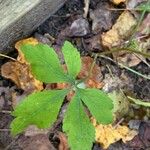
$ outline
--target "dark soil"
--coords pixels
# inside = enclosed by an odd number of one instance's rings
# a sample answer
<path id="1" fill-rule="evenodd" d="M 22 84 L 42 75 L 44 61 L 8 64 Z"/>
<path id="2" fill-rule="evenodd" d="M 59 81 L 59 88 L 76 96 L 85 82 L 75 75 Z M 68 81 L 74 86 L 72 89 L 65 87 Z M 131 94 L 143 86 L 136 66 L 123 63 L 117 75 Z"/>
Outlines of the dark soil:
<path id="1" fill-rule="evenodd" d="M 84 3 L 80 0 L 74 0 L 70 1 L 68 0 L 64 5 L 58 12 L 53 15 L 40 26 L 38 28 L 33 34 L 38 39 L 45 43 L 51 44 L 54 46 L 61 44 L 65 39 L 72 41 L 78 48 L 83 56 L 87 55 L 91 56 L 91 52 L 86 49 L 86 41 L 97 34 L 91 32 L 91 20 L 89 19 L 90 28 L 90 32 L 86 35 L 81 37 L 70 37 L 65 34 L 67 27 L 71 25 L 74 20 L 82 16 L 83 14 Z M 18 143 L 19 140 L 24 140 L 27 138 L 23 134 L 14 138 L 10 135 L 9 126 L 13 118 L 8 111 L 12 111 L 12 93 L 17 93 L 21 95 L 23 91 L 17 88 L 14 83 L 9 80 L 7 80 L 0 75 L 0 111 L 1 109 L 0 116 L 0 150 L 5 150 L 3 149 L 12 150 L 20 150 L 24 149 Z M 109 73 L 108 66 L 111 70 L 113 75 L 120 77 L 123 72 L 126 75 L 130 84 L 130 85 L 126 83 L 122 83 L 122 88 L 128 91 L 132 91 L 137 98 L 146 100 L 150 100 L 150 80 L 145 79 L 129 71 L 122 69 L 113 62 L 110 61 L 103 58 L 98 58 L 96 63 L 102 66 L 102 70 L 103 78 Z M 147 142 L 140 145 L 138 141 L 137 148 L 135 145 L 135 141 L 124 144 L 120 141 L 110 146 L 108 150 L 146 150 L 150 149 L 150 123 L 144 120 L 140 120 L 140 134 L 137 138 L 145 138 Z M 58 150 L 59 139 L 55 137 L 55 131 L 61 131 L 61 127 L 62 125 L 60 121 L 50 134 L 50 140 L 54 147 Z M 139 72 L 146 75 L 150 75 L 150 68 L 142 62 L 138 65 L 132 68 Z M 98 4 L 108 3 L 112 5 L 108 0 L 92 0 L 90 4 L 90 9 L 94 10 Z M 99 144 L 93 144 L 93 150 L 102 150 Z M 113 17 L 113 23 L 115 20 L 119 16 L 120 12 L 114 12 Z M 0 59 L 0 66 L 9 60 L 7 59 Z M 9 55 L 15 58 L 18 55 L 14 52 Z M 92 51 L 98 52 L 96 51 L 101 51 L 101 48 L 97 48 Z M 52 39 L 47 38 L 48 33 L 52 38 Z M 145 135 L 145 131 L 149 133 L 149 135 Z M 124 6 L 121 4 L 119 7 L 123 8 Z"/>

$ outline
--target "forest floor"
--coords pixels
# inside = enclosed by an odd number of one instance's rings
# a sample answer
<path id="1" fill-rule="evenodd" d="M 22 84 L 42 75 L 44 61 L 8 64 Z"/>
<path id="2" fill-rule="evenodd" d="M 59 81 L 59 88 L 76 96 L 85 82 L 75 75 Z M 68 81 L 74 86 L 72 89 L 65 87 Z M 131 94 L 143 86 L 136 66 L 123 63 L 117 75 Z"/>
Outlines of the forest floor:
<path id="1" fill-rule="evenodd" d="M 113 93 L 116 100 L 117 109 L 115 113 L 116 119 L 114 125 L 125 126 L 128 128 L 129 132 L 117 139 L 114 138 L 113 142 L 106 146 L 109 141 L 114 135 L 110 134 L 110 138 L 104 137 L 103 141 L 97 140 L 93 145 L 93 150 L 102 150 L 105 148 L 109 150 L 150 150 L 150 108 L 142 105 L 150 103 L 150 52 L 150 15 L 148 7 L 137 7 L 143 5 L 148 6 L 149 2 L 145 0 L 130 0 L 125 2 L 125 0 L 93 0 L 88 4 L 88 0 L 86 2 L 79 0 L 68 0 L 60 10 L 59 10 L 34 31 L 31 36 L 38 40 L 40 42 L 53 46 L 56 50 L 57 54 L 61 57 L 60 49 L 65 40 L 69 41 L 78 48 L 82 57 L 92 58 L 94 59 L 97 53 L 96 63 L 99 70 L 98 74 L 94 75 L 99 77 L 98 80 L 95 76 L 93 86 L 102 85 L 98 88 L 108 93 Z M 12 137 L 10 133 L 10 124 L 13 118 L 10 114 L 16 104 L 24 97 L 30 93 L 28 90 L 24 90 L 20 85 L 20 88 L 13 77 L 16 68 L 11 68 L 12 70 L 3 70 L 3 65 L 11 60 L 6 58 L 4 59 L 0 59 L 1 72 L 0 79 L 0 150 L 49 150 L 53 150 L 57 149 L 62 150 L 68 150 L 68 145 L 66 135 L 62 131 L 62 124 L 63 112 L 66 108 L 66 102 L 63 106 L 57 121 L 51 129 L 45 130 L 39 130 L 31 127 L 26 132 L 15 137 Z M 129 140 L 122 141 L 123 139 L 131 134 L 133 130 L 138 133 Z M 16 58 L 18 54 L 16 50 L 7 55 Z M 89 59 L 86 63 L 87 65 L 91 63 Z M 83 71 L 87 71 L 85 67 Z M 46 84 L 44 88 L 48 88 Z"/>

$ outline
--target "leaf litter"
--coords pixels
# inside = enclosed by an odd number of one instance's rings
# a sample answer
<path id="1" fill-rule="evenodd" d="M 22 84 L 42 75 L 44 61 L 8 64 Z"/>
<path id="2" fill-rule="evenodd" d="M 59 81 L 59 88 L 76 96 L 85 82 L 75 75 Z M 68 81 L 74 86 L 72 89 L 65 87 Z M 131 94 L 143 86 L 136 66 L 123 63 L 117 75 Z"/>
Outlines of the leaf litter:
<path id="1" fill-rule="evenodd" d="M 17 61 L 12 62 L 8 62 L 4 64 L 1 68 L 1 72 L 2 76 L 3 76 L 8 79 L 11 79 L 18 87 L 19 88 L 23 90 L 27 93 L 30 93 L 34 91 L 39 91 L 43 89 L 43 83 L 35 79 L 30 70 L 30 67 L 28 63 L 25 59 L 22 52 L 20 50 L 21 45 L 25 44 L 26 43 L 33 44 L 33 45 L 38 43 L 38 41 L 37 40 L 33 38 L 28 38 L 30 39 L 25 39 L 18 42 L 17 42 L 15 46 L 18 51 L 18 54 Z"/>
<path id="2" fill-rule="evenodd" d="M 97 129 L 95 126 L 97 138 L 101 139 L 100 141 L 96 140 L 102 144 L 104 148 L 108 148 L 111 143 L 115 143 L 117 141 L 121 139 L 132 147 L 136 147 L 137 145 L 140 147 L 149 146 L 147 141 L 149 141 L 146 139 L 149 139 L 148 134 L 145 138 L 146 143 L 147 142 L 144 146 L 140 143 L 139 145 L 140 138 L 134 137 L 137 133 L 137 132 L 130 129 L 126 126 L 118 125 L 118 129 L 113 127 L 112 125 L 107 125 L 109 126 L 105 127 L 101 125 L 97 125 Z M 128 16 L 127 14 L 125 18 L 121 20 L 128 20 L 126 21 L 121 21 L 118 27 L 114 27 L 115 25 L 111 25 L 107 22 L 104 24 L 107 25 L 102 27 L 106 30 L 110 30 L 102 34 L 96 36 L 100 38 L 102 38 L 102 42 L 104 46 L 108 47 L 110 49 L 115 46 L 119 47 L 120 46 L 130 37 L 130 33 L 137 22 L 133 16 L 128 10 L 122 13 L 128 12 Z M 137 57 L 137 55 L 125 52 L 119 52 L 117 55 L 113 54 L 114 59 L 129 66 L 129 67 L 133 66 L 137 66 L 140 63 L 143 58 L 141 58 Z M 92 81 L 89 80 L 86 84 L 90 87 L 102 88 L 105 84 L 102 79 L 106 77 L 101 74 L 101 70 L 102 69 L 98 68 L 93 73 Z M 123 110 L 128 109 L 128 105 L 130 105 L 125 99 L 125 102 L 121 96 L 116 101 L 117 105 L 121 100 L 121 104 L 116 107 L 120 108 L 118 115 L 120 118 L 129 112 L 127 110 L 124 114 Z M 149 21 L 148 16 L 147 14 L 147 18 L 143 22 L 137 36 L 139 36 L 139 34 L 143 36 L 143 34 L 147 36 L 149 34 L 147 28 L 148 30 L 149 24 L 148 26 Z M 81 26 L 77 28 L 72 30 L 72 33 L 73 37 L 79 36 L 83 37 L 83 36 L 87 37 L 87 33 L 90 34 L 89 26 L 87 31 L 87 29 L 85 23 L 82 28 L 86 28 L 80 32 L 84 34 L 82 34 L 78 33 L 78 30 Z M 144 40 L 136 41 L 139 44 L 141 44 L 142 50 L 145 49 L 145 52 L 147 52 L 149 47 L 149 40 L 148 40 L 144 38 Z M 98 33 L 100 33 L 96 31 L 100 31 L 102 30 L 101 26 L 98 25 L 99 21 L 97 16 L 92 20 L 94 22 L 99 29 L 95 30 L 93 26 L 92 29 L 93 33 Z M 89 63 L 86 63 L 87 60 L 85 58 L 85 69 L 81 74 L 80 72 L 82 78 L 86 72 L 85 70 L 88 70 L 88 65 L 90 65 L 93 60 L 89 58 Z M 137 1 L 136 1 L 131 0 L 126 2 L 131 2 L 132 1 L 133 8 L 134 8 L 138 5 L 135 3 L 141 3 L 142 1 L 143 0 Z M 106 135 L 102 136 L 101 135 L 103 132 L 106 133 L 109 131 L 112 133 L 111 135 L 107 140 Z M 117 5 L 121 3 L 124 3 L 125 1 L 121 0 L 115 1 L 113 2 Z M 67 85 L 55 85 L 55 88 L 59 88 L 62 89 Z M 12 79 L 19 88 L 20 80 L 17 84 L 17 79 Z M 26 63 L 22 55 L 18 60 L 24 62 L 22 63 Z M 108 35 L 108 42 L 106 37 L 107 33 L 109 33 L 110 33 L 110 40 L 109 38 L 109 34 Z M 95 40 L 90 40 L 90 44 L 97 41 Z M 146 129 L 148 128 L 147 123 L 145 123 Z M 22 89 L 26 90 L 25 86 L 24 88 L 20 86 Z M 117 138 L 113 135 L 119 135 Z M 97 75 L 98 73 L 98 78 L 93 75 Z M 119 115 L 122 111 L 123 114 L 119 116 Z M 129 24 L 131 23 L 131 27 L 130 25 L 128 27 L 128 22 Z M 88 49 L 94 49 L 94 45 L 93 47 Z M 111 33 L 112 32 L 110 31 L 114 29 L 116 29 Z M 131 140 L 130 143 L 126 141 Z M 109 20 L 113 19 L 108 17 Z M 96 46 L 96 49 L 100 49 L 99 47 L 97 48 Z M 145 132 L 149 133 L 148 132 L 147 129 Z M 98 43 L 100 40 L 97 39 Z M 117 23 L 119 19 L 115 22 Z M 140 43 L 145 43 L 143 45 Z M 90 37 L 89 39 L 93 37 L 94 36 Z M 35 83 L 32 84 L 35 86 Z M 113 38 L 113 34 L 114 32 L 114 36 Z M 136 49 L 139 49 L 140 45 L 139 47 Z M 124 104 L 124 102 L 126 103 L 128 104 Z M 140 134 L 137 136 L 141 136 Z M 112 138 L 113 136 L 114 136 L 114 139 Z M 112 26 L 112 29 L 110 29 L 111 27 Z M 86 40 L 86 37 L 85 39 L 82 40 Z M 13 66 L 12 63 L 11 66 Z M 144 41 L 147 40 L 146 42 Z M 103 139 L 100 138 L 105 138 Z"/>

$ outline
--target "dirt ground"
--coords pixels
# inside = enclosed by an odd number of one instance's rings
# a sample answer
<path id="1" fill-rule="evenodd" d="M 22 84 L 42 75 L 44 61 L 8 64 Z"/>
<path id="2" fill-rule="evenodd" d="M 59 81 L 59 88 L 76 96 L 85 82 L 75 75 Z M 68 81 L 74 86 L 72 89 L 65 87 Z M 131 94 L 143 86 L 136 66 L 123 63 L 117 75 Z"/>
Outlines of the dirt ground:
<path id="1" fill-rule="evenodd" d="M 98 28 L 96 23 L 96 29 L 93 29 L 93 20 L 89 13 L 84 23 L 79 22 L 79 28 L 77 25 L 70 30 L 69 30 L 73 22 L 77 20 L 83 19 L 84 7 L 84 2 L 80 0 L 74 0 L 70 1 L 68 0 L 60 10 L 53 15 L 40 26 L 37 29 L 32 35 L 36 38 L 41 42 L 55 47 L 59 56 L 59 51 L 64 41 L 67 40 L 71 41 L 77 47 L 80 52 L 82 56 L 89 56 L 93 58 L 93 53 L 98 53 L 103 52 L 105 48 L 101 45 L 100 36 L 103 32 L 107 32 L 110 29 L 122 12 L 117 10 L 105 12 L 104 13 L 109 14 L 109 17 L 101 22 L 102 26 Z M 25 136 L 25 134 L 18 135 L 17 137 L 12 137 L 10 133 L 9 126 L 13 118 L 10 113 L 13 110 L 12 105 L 13 93 L 20 97 L 24 94 L 23 90 L 18 88 L 11 80 L 5 78 L 0 75 L 0 150 L 53 150 L 57 149 L 61 150 L 60 145 L 65 147 L 64 150 L 68 150 L 62 143 L 66 143 L 64 134 L 62 134 L 62 113 L 66 106 L 66 104 L 63 105 L 58 120 L 53 127 L 47 134 L 38 136 Z M 102 80 L 108 87 L 104 86 L 102 89 L 108 92 L 121 89 L 125 91 L 125 94 L 130 95 L 134 95 L 135 97 L 144 101 L 150 102 L 150 80 L 142 77 L 126 69 L 121 67 L 114 61 L 113 57 L 110 53 L 106 58 L 98 57 L 96 63 L 101 67 Z M 132 105 L 132 109 L 130 106 L 130 111 L 123 117 L 124 119 L 123 124 L 129 124 L 130 127 L 133 122 L 132 129 L 137 127 L 139 134 L 130 141 L 124 144 L 121 140 L 109 146 L 108 150 L 150 150 L 150 123 L 149 119 L 150 115 L 150 109 L 146 107 Z M 103 12 L 107 10 L 103 9 L 104 6 L 115 7 L 116 9 L 125 8 L 125 4 L 114 5 L 113 3 L 108 0 L 92 0 L 90 3 L 89 12 L 93 12 L 97 9 L 101 9 Z M 141 62 L 131 68 L 140 73 L 146 75 L 150 75 L 150 68 L 143 60 Z M 102 146 L 98 142 L 93 145 L 93 150 L 103 150 Z M 18 53 L 15 50 L 8 55 L 15 58 L 16 58 Z M 8 59 L 0 59 L 0 66 L 9 61 Z M 150 63 L 150 59 L 146 59 L 147 63 Z M 50 135 L 48 140 L 45 135 Z M 33 146 L 38 144 L 38 148 Z M 113 60 L 109 60 L 108 57 L 112 59 Z M 97 16 L 98 18 L 103 16 Z M 59 136 L 61 132 L 62 136 Z"/>

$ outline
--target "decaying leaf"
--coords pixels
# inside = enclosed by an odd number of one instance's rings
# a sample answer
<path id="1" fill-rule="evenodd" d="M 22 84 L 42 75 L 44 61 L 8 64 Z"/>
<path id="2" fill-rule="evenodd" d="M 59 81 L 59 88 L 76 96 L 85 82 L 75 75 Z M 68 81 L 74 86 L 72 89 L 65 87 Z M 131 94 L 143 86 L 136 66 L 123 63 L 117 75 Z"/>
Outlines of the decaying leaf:
<path id="1" fill-rule="evenodd" d="M 116 120 L 119 120 L 129 113 L 129 106 L 130 104 L 127 97 L 120 91 L 114 91 L 111 93 L 109 93 L 109 97 L 112 99 L 114 106 L 113 112 L 114 112 Z"/>
<path id="2" fill-rule="evenodd" d="M 62 150 L 69 150 L 69 146 L 67 140 L 67 138 L 65 134 L 61 132 L 59 132 L 58 135 L 58 137 L 60 141 L 59 148 L 57 149 Z"/>
<path id="3" fill-rule="evenodd" d="M 113 143 L 118 142 L 116 141 L 122 140 L 125 144 L 128 141 L 132 140 L 138 133 L 136 133 L 138 132 L 134 130 L 130 130 L 127 126 L 116 125 L 118 126 L 114 127 L 111 125 L 107 125 L 97 124 L 95 120 L 94 119 L 92 120 L 94 127 L 95 125 L 96 135 L 95 140 L 102 145 L 103 148 L 106 149 Z"/>
<path id="4" fill-rule="evenodd" d="M 49 140 L 48 136 L 44 134 L 40 134 L 33 136 L 29 137 L 25 137 L 19 138 L 19 139 L 18 143 L 21 149 L 26 150 L 56 150 L 53 146 L 51 142 Z"/>
<path id="5" fill-rule="evenodd" d="M 108 4 L 103 3 L 105 4 L 101 5 L 98 5 L 96 9 L 92 11 L 91 9 L 90 13 L 90 17 L 92 20 L 92 30 L 94 34 L 96 34 L 104 30 L 105 30 L 105 31 L 110 29 L 112 25 L 112 13 L 109 9 L 108 11 Z"/>
<path id="6" fill-rule="evenodd" d="M 30 39 L 27 39 L 17 42 L 15 46 L 17 49 L 19 54 L 17 60 L 19 61 L 12 62 L 8 62 L 3 65 L 2 65 L 1 69 L 1 73 L 5 78 L 10 79 L 20 88 L 27 92 L 28 93 L 30 93 L 37 90 L 39 91 L 43 89 L 43 83 L 35 79 L 30 70 L 30 66 L 29 65 L 26 61 L 24 57 L 22 52 L 20 51 L 20 47 L 21 45 L 26 43 L 27 44 L 36 44 L 38 43 L 36 39 L 32 38 L 28 38 Z"/>
<path id="7" fill-rule="evenodd" d="M 25 136 L 29 137 L 34 136 L 41 134 L 43 135 L 47 135 L 50 130 L 51 129 L 40 129 L 35 126 L 36 125 L 31 125 L 26 129 L 25 134 Z"/>
<path id="8" fill-rule="evenodd" d="M 122 2 L 126 2 L 126 0 L 112 0 L 113 3 L 117 5 L 121 3 Z"/>
<path id="9" fill-rule="evenodd" d="M 116 61 L 125 65 L 129 67 L 132 67 L 138 65 L 141 61 L 145 59 L 145 58 L 140 55 L 135 54 L 124 51 L 119 51 L 121 52 L 113 53 L 113 57 Z"/>
<path id="10" fill-rule="evenodd" d="M 137 21 L 136 20 L 129 11 L 124 11 L 119 17 L 117 20 L 117 22 L 113 25 L 112 29 L 102 35 L 102 41 L 103 45 L 109 47 L 109 48 L 120 45 L 131 33 L 131 32 L 136 24 L 137 24 Z"/>
<path id="11" fill-rule="evenodd" d="M 140 27 L 138 33 L 139 31 L 141 35 L 142 34 L 146 35 L 150 34 L 150 14 L 149 12 L 143 21 Z"/>
<path id="12" fill-rule="evenodd" d="M 150 144 L 150 123 L 148 120 L 147 122 L 141 121 L 140 126 L 139 124 L 139 128 L 138 131 L 139 129 L 139 134 L 132 140 L 128 142 L 127 143 L 128 146 L 132 149 L 139 150 L 144 149 L 142 150 L 147 150 L 145 149 L 149 150 Z"/>
<path id="13" fill-rule="evenodd" d="M 91 75 L 87 81 L 85 81 L 85 83 L 87 88 L 102 88 L 103 85 L 102 80 L 102 76 L 100 67 L 96 64 L 95 64 L 91 73 Z M 83 57 L 81 58 L 82 62 L 82 67 L 80 73 L 78 74 L 78 78 L 81 79 L 82 79 L 88 76 L 91 66 L 94 60 L 90 57 Z"/>
<path id="14" fill-rule="evenodd" d="M 74 36 L 80 37 L 83 36 L 87 35 L 90 31 L 89 26 L 89 24 L 87 20 L 83 18 L 78 18 L 80 19 L 75 20 L 72 24 L 69 31 L 69 36 L 73 37 Z"/>

